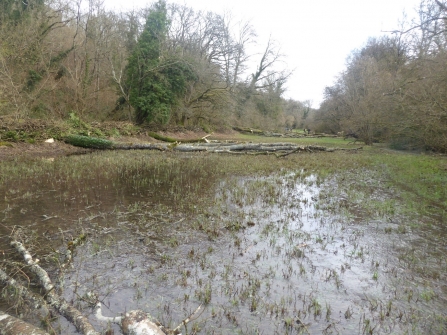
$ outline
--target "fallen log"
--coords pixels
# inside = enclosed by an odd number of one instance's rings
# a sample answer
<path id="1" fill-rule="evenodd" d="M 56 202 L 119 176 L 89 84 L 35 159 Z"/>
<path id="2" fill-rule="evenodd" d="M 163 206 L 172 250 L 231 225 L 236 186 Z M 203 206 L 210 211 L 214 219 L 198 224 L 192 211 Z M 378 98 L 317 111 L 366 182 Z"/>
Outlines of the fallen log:
<path id="1" fill-rule="evenodd" d="M 205 144 L 194 144 L 186 145 L 180 144 L 172 148 L 175 151 L 182 151 L 186 152 L 199 151 L 204 151 L 218 153 L 270 153 L 281 152 L 289 154 L 302 151 L 313 152 L 317 151 L 326 152 L 333 152 L 338 150 L 351 151 L 360 150 L 362 147 L 349 149 L 341 148 L 330 148 L 322 146 L 311 145 L 305 146 L 288 143 L 248 143 L 230 144 L 224 143 L 220 144 L 214 143 L 207 143 Z"/>
<path id="2" fill-rule="evenodd" d="M 156 143 L 125 143 L 114 143 L 113 147 L 110 149 L 123 150 L 153 150 L 164 151 L 169 150 L 173 146 L 172 144 Z"/>
<path id="3" fill-rule="evenodd" d="M 282 157 L 299 152 L 313 152 L 317 151 L 322 152 L 347 151 L 356 151 L 362 149 L 362 147 L 349 149 L 343 148 L 330 148 L 322 146 L 311 145 L 305 146 L 288 143 L 220 143 L 214 143 L 186 144 L 176 144 L 176 145 L 160 147 L 161 146 L 154 147 L 151 145 L 145 145 L 129 146 L 125 149 L 147 149 L 168 150 L 172 149 L 173 151 L 184 152 L 202 152 L 219 153 L 242 154 L 253 154 L 257 155 L 262 154 L 277 153 L 277 157 Z M 122 148 L 117 146 L 116 148 Z"/>
<path id="4" fill-rule="evenodd" d="M 3 335 L 49 335 L 48 333 L 22 320 L 10 315 L 0 311 L 0 334 Z"/>
<path id="5" fill-rule="evenodd" d="M 79 135 L 68 135 L 64 140 L 65 142 L 74 146 L 83 147 L 83 148 L 102 149 L 109 149 L 113 147 L 113 142 L 108 140 L 99 138 Z"/>
<path id="6" fill-rule="evenodd" d="M 20 296 L 20 297 L 34 311 L 39 310 L 40 317 L 44 318 L 49 315 L 49 311 L 43 298 L 40 296 L 34 293 L 9 276 L 6 272 L 0 269 L 0 284 L 6 287 L 10 287 L 14 288 L 14 292 Z M 0 334 L 2 333 L 0 329 Z"/>
<path id="7" fill-rule="evenodd" d="M 102 315 L 101 307 L 101 303 L 98 303 L 96 307 L 96 311 L 95 315 L 98 320 L 103 321 L 119 324 L 124 334 L 125 335 L 166 335 L 156 323 L 152 322 L 148 314 L 140 310 L 136 310 L 125 313 L 123 317 L 106 317 Z"/>
<path id="8" fill-rule="evenodd" d="M 152 318 L 146 313 L 140 310 L 136 310 L 125 313 L 123 316 L 115 317 L 106 317 L 102 315 L 102 306 L 100 302 L 96 306 L 95 316 L 99 321 L 103 321 L 120 325 L 124 335 L 174 335 L 179 334 L 180 329 L 183 325 L 185 328 L 188 323 L 196 319 L 200 316 L 199 312 L 202 306 L 200 305 L 190 316 L 186 318 L 176 327 L 172 329 L 166 328 L 157 322 L 152 321 Z"/>
<path id="9" fill-rule="evenodd" d="M 233 129 L 234 130 L 245 133 L 249 133 L 253 134 L 262 135 L 264 134 L 264 131 L 257 129 L 250 128 L 246 127 L 247 128 L 234 126 Z"/>
<path id="10" fill-rule="evenodd" d="M 100 335 L 100 333 L 96 331 L 85 316 L 78 310 L 68 303 L 54 292 L 54 286 L 47 272 L 37 264 L 38 262 L 33 260 L 31 255 L 22 243 L 14 239 L 11 242 L 11 246 L 13 246 L 19 254 L 21 254 L 25 262 L 29 267 L 30 271 L 36 276 L 40 285 L 44 290 L 45 294 L 45 298 L 49 304 L 51 306 L 56 309 L 59 313 L 72 323 L 80 333 L 87 335 Z"/>
<path id="11" fill-rule="evenodd" d="M 179 146 L 175 146 L 174 149 L 175 151 L 184 152 L 198 152 L 211 151 L 206 148 L 207 147 L 199 146 L 183 146 L 177 145 Z"/>
<path id="12" fill-rule="evenodd" d="M 96 331 L 85 316 L 65 300 L 55 293 L 55 288 L 47 272 L 38 264 L 39 260 L 34 260 L 30 253 L 22 243 L 17 240 L 17 232 L 10 243 L 23 258 L 29 269 L 36 277 L 39 284 L 44 291 L 43 298 L 38 295 L 38 299 L 32 300 L 38 302 L 32 307 L 36 308 L 40 305 L 46 305 L 43 299 L 45 298 L 49 305 L 56 310 L 70 322 L 74 325 L 79 332 L 86 335 L 99 335 L 100 333 Z M 119 317 L 103 317 L 101 311 L 101 304 L 97 303 L 95 315 L 98 320 L 119 324 L 122 330 L 124 335 L 173 335 L 180 334 L 180 327 L 185 326 L 193 320 L 197 319 L 201 315 L 197 315 L 201 308 L 200 305 L 193 314 L 186 318 L 176 327 L 172 329 L 166 328 L 151 319 L 150 315 L 140 310 L 130 311 Z M 28 335 L 48 335 L 46 332 L 17 318 L 0 311 L 0 335 L 15 335 L 19 334 Z M 19 283 L 7 275 L 4 271 L 0 269 L 0 283 L 7 285 L 11 285 L 22 293 L 26 298 L 33 295 Z M 79 244 L 85 238 L 82 234 L 79 238 L 72 241 L 72 245 Z"/>
<path id="13" fill-rule="evenodd" d="M 186 143 L 199 143 L 208 142 L 207 137 L 211 136 L 211 134 L 209 134 L 203 137 L 195 139 L 187 139 L 185 140 L 172 138 L 167 136 L 161 135 L 157 133 L 153 132 L 148 132 L 148 135 L 156 139 L 164 142 L 173 143 L 177 143 L 181 142 Z"/>
<path id="14" fill-rule="evenodd" d="M 100 149 L 123 150 L 151 150 L 166 151 L 171 150 L 181 152 L 200 152 L 223 153 L 229 153 L 234 154 L 238 153 L 263 154 L 276 153 L 276 157 L 284 157 L 297 152 L 313 152 L 317 151 L 324 152 L 331 152 L 339 150 L 350 151 L 355 151 L 363 148 L 344 149 L 346 148 L 332 148 L 315 145 L 309 145 L 305 146 L 286 142 L 272 143 L 245 143 L 211 142 L 206 139 L 208 135 L 202 138 L 202 143 L 185 143 L 177 142 L 166 144 L 168 143 L 119 143 L 111 142 L 103 145 L 99 145 L 100 141 L 91 141 L 94 145 L 89 148 Z M 87 147 L 87 143 L 91 143 L 86 138 L 81 141 L 76 141 L 66 142 L 75 145 L 79 144 L 83 147 Z"/>

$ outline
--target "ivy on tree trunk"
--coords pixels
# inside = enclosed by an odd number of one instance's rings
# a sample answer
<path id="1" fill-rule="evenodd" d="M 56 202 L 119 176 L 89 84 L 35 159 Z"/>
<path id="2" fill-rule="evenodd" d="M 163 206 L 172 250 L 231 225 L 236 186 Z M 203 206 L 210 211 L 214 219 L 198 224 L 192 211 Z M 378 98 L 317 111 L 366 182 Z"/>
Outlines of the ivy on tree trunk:
<path id="1" fill-rule="evenodd" d="M 152 8 L 147 18 L 145 27 L 129 60 L 127 71 L 127 86 L 129 93 L 129 101 L 135 111 L 135 120 L 138 124 L 154 121 L 158 123 L 167 123 L 170 118 L 172 109 L 176 104 L 180 94 L 184 92 L 187 83 L 195 77 L 191 66 L 184 60 L 171 53 L 167 54 L 163 48 L 167 39 L 169 23 L 165 0 L 159 0 Z"/>

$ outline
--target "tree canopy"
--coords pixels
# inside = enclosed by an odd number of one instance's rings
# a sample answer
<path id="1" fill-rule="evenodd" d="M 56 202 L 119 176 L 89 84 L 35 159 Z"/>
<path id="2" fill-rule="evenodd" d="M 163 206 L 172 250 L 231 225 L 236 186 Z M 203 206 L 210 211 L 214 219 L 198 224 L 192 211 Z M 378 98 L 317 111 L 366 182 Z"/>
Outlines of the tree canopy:
<path id="1" fill-rule="evenodd" d="M 348 59 L 346 70 L 339 75 L 334 85 L 327 87 L 324 101 L 318 113 L 319 126 L 322 131 L 343 131 L 352 133 L 369 145 L 375 142 L 388 141 L 396 148 L 423 148 L 447 153 L 447 94 L 445 82 L 446 78 L 447 47 L 446 32 L 447 7 L 445 1 L 427 0 L 421 2 L 418 15 L 419 21 L 413 20 L 408 27 L 393 31 L 392 34 L 376 38 L 370 38 L 363 48 L 354 51 Z"/>
<path id="2" fill-rule="evenodd" d="M 93 0 L 85 4 L 81 2 L 34 0 L 25 1 L 0 0 L 0 90 L 0 115 L 12 115 L 17 118 L 31 117 L 67 118 L 73 112 L 85 120 L 129 120 L 137 123 L 178 124 L 185 126 L 227 127 L 234 125 L 251 126 L 255 123 L 267 129 L 274 129 L 282 125 L 284 110 L 283 88 L 289 73 L 279 66 L 282 55 L 272 39 L 269 43 L 254 74 L 247 72 L 248 61 L 255 61 L 255 56 L 247 53 L 247 47 L 255 42 L 256 34 L 249 22 L 236 22 L 230 13 L 220 14 L 195 10 L 185 5 L 170 4 L 163 0 L 158 1 L 146 8 L 124 12 L 107 11 L 102 1 Z"/>

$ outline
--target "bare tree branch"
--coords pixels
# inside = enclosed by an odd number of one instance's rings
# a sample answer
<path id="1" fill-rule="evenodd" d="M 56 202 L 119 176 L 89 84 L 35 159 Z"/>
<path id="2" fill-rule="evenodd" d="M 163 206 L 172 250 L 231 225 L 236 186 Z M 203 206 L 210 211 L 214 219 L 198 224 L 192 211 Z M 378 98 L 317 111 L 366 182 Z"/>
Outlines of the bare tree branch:
<path id="1" fill-rule="evenodd" d="M 37 278 L 41 286 L 45 292 L 45 297 L 49 304 L 76 326 L 77 330 L 86 335 L 100 335 L 100 333 L 95 330 L 86 317 L 81 314 L 78 310 L 69 304 L 62 298 L 57 295 L 54 291 L 54 286 L 46 271 L 37 264 L 37 261 L 34 261 L 31 255 L 22 243 L 17 241 L 15 238 L 11 241 L 11 244 L 22 256 L 31 271 Z"/>

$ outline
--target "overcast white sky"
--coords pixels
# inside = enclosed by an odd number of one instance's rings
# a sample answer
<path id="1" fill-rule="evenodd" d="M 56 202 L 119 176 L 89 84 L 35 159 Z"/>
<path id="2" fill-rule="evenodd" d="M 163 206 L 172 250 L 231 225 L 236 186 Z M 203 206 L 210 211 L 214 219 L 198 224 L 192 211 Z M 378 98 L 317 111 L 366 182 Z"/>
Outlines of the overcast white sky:
<path id="1" fill-rule="evenodd" d="M 338 74 L 344 70 L 346 58 L 354 49 L 363 47 L 369 37 L 377 37 L 383 35 L 382 31 L 389 31 L 398 28 L 398 24 L 403 18 L 404 11 L 410 17 L 414 16 L 415 10 L 421 0 L 169 0 L 167 1 L 183 4 L 198 10 L 207 10 L 222 14 L 226 11 L 230 11 L 239 18 L 251 22 L 258 34 L 258 41 L 257 50 L 263 51 L 270 35 L 281 45 L 282 53 L 286 55 L 286 64 L 288 68 L 295 69 L 293 75 L 288 82 L 285 97 L 301 101 L 310 100 L 316 109 L 322 101 L 324 88 L 331 85 Z M 120 8 L 138 8 L 147 6 L 153 1 L 139 0 L 105 0 L 105 5 Z M 254 56 L 253 61 L 259 58 Z"/>

